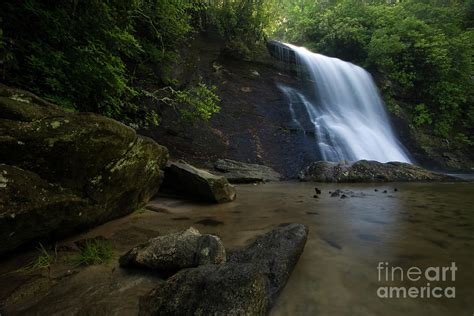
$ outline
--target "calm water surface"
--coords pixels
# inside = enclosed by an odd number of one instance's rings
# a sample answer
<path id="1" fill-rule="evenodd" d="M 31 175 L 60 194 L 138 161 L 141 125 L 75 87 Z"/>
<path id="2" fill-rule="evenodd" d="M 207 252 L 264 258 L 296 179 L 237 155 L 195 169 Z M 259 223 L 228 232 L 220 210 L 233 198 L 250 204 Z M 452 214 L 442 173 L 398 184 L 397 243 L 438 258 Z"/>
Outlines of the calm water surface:
<path id="1" fill-rule="evenodd" d="M 163 216 L 167 219 L 194 225 L 201 230 L 220 235 L 227 247 L 240 247 L 256 235 L 268 230 L 280 223 L 291 222 L 303 223 L 309 227 L 310 231 L 305 250 L 272 312 L 275 315 L 473 315 L 474 308 L 474 183 L 440 184 L 411 183 L 381 184 L 317 184 L 288 182 L 258 185 L 243 185 L 238 187 L 238 199 L 233 203 L 213 206 L 205 205 L 191 205 L 185 202 L 159 199 L 152 204 L 165 207 L 171 213 Z M 388 262 L 390 266 L 397 266 L 407 269 L 413 266 L 421 268 L 448 266 L 454 261 L 458 268 L 454 282 L 430 282 L 430 286 L 455 287 L 456 298 L 379 298 L 376 290 L 381 286 L 427 286 L 427 279 L 415 283 L 397 278 L 394 282 L 382 282 L 378 280 L 377 266 L 379 262 Z M 347 198 L 330 197 L 329 192 L 338 188 L 353 191 L 346 193 Z M 319 198 L 313 198 L 315 186 L 323 191 Z"/>
<path id="2" fill-rule="evenodd" d="M 316 184 L 293 182 L 282 182 L 259 185 L 242 185 L 237 187 L 238 197 L 236 202 L 212 205 L 161 197 L 154 200 L 147 207 L 153 211 L 138 212 L 96 228 L 74 239 L 103 235 L 111 241 L 117 255 L 125 252 L 135 245 L 155 236 L 170 233 L 193 226 L 202 232 L 220 235 L 227 249 L 236 249 L 249 243 L 258 235 L 265 233 L 281 223 L 293 222 L 302 223 L 309 227 L 309 236 L 304 252 L 271 313 L 271 315 L 474 315 L 474 183 L 438 184 L 410 183 L 406 184 Z M 5 303 L 6 315 L 95 315 L 99 309 L 110 315 L 136 315 L 138 311 L 138 298 L 157 285 L 159 281 L 119 268 L 116 260 L 110 265 L 102 265 L 83 268 L 72 268 L 67 263 L 54 265 L 51 274 L 61 281 L 55 286 L 45 276 L 30 284 L 22 275 L 4 273 L 18 268 L 20 258 L 12 258 L 0 264 L 0 299 L 13 295 L 16 299 Z M 379 298 L 376 291 L 379 287 L 392 286 L 399 287 L 426 286 L 426 280 L 415 283 L 397 278 L 394 282 L 379 281 L 377 268 L 379 261 L 405 269 L 449 266 L 454 261 L 458 269 L 454 282 L 430 282 L 430 286 L 455 287 L 456 298 Z M 331 197 L 329 192 L 336 189 L 347 190 L 347 198 Z M 313 198 L 315 185 L 323 192 L 318 198 Z M 75 271 L 68 277 L 70 268 Z"/>

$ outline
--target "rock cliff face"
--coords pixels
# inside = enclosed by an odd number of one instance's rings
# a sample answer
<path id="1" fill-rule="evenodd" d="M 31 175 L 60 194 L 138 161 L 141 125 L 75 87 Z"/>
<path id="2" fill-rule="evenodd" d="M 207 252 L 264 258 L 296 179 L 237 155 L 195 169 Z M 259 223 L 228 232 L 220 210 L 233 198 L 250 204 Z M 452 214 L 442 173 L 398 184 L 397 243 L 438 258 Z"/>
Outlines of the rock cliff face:
<path id="1" fill-rule="evenodd" d="M 289 72 L 277 66 L 264 45 L 259 48 L 260 57 L 253 61 L 245 61 L 229 58 L 221 53 L 220 42 L 198 37 L 187 50 L 176 69 L 188 67 L 178 77 L 179 82 L 187 82 L 194 77 L 202 77 L 204 81 L 218 87 L 217 93 L 221 99 L 220 105 L 221 111 L 213 116 L 209 123 L 189 125 L 179 124 L 175 112 L 172 108 L 166 109 L 161 113 L 162 121 L 158 127 L 146 130 L 140 132 L 160 142 L 168 148 L 172 157 L 176 159 L 182 159 L 198 167 L 210 170 L 214 169 L 213 162 L 226 158 L 241 162 L 269 166 L 285 177 L 295 177 L 298 171 L 308 163 L 317 159 L 314 146 L 310 146 L 314 141 L 314 134 L 303 138 L 301 131 L 291 129 L 291 115 L 286 98 L 277 85 L 283 83 L 290 86 L 298 85 L 297 79 Z"/>
<path id="2" fill-rule="evenodd" d="M 230 159 L 241 162 L 264 165 L 272 168 L 286 178 L 296 178 L 300 170 L 312 162 L 322 159 L 317 149 L 317 135 L 309 128 L 305 128 L 306 132 L 294 126 L 288 100 L 279 87 L 282 84 L 289 87 L 300 88 L 302 83 L 295 74 L 294 57 L 288 56 L 290 65 L 283 64 L 277 57 L 280 53 L 275 42 L 269 42 L 267 47 L 260 47 L 260 57 L 252 61 L 245 61 L 228 58 L 221 54 L 221 43 L 207 38 L 197 37 L 186 50 L 179 62 L 174 68 L 179 81 L 186 83 L 201 77 L 207 82 L 218 87 L 217 93 L 221 99 L 221 111 L 213 116 L 208 124 L 196 124 L 192 126 L 179 124 L 175 112 L 172 108 L 162 109 L 160 126 L 139 132 L 157 140 L 168 148 L 175 159 L 182 159 L 200 168 L 214 169 L 213 162 L 222 159 Z M 392 118 L 400 140 L 406 147 L 416 161 L 422 165 L 433 169 L 446 170 L 450 169 L 444 161 L 427 161 L 425 153 L 416 148 L 426 142 L 418 142 L 419 137 L 413 138 L 408 127 L 409 118 Z M 456 163 L 463 169 L 468 169 L 469 161 Z M 452 157 L 439 157 L 454 163 L 458 155 Z M 429 146 L 438 149 L 442 148 L 440 141 Z M 453 150 L 443 148 L 442 153 L 447 152 L 455 154 Z M 434 139 L 431 134 L 428 139 Z"/>
<path id="3" fill-rule="evenodd" d="M 159 189 L 163 176 L 162 170 L 168 159 L 168 150 L 148 138 L 136 134 L 134 130 L 114 120 L 90 113 L 73 113 L 67 112 L 27 92 L 0 85 L 0 253 L 13 249 L 25 243 L 53 235 L 63 235 L 125 215 L 144 205 Z"/>

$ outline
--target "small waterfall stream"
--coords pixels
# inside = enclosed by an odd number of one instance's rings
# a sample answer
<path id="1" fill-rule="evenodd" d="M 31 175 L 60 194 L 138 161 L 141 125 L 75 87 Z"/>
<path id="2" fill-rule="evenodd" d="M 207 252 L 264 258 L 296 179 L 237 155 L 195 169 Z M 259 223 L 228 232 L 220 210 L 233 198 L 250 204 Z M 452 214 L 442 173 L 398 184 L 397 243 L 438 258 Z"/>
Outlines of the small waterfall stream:
<path id="1" fill-rule="evenodd" d="M 296 63 L 304 79 L 304 89 L 297 89 L 282 85 L 278 86 L 288 98 L 289 108 L 295 128 L 307 132 L 314 133 L 318 150 L 322 160 L 331 161 L 347 160 L 352 161 L 364 159 L 382 162 L 395 161 L 410 162 L 409 156 L 394 134 L 387 115 L 384 104 L 376 86 L 370 74 L 362 68 L 351 63 L 311 52 L 305 48 L 287 44 L 280 45 L 279 52 L 280 58 Z M 294 52 L 293 60 L 289 60 L 291 56 L 290 51 Z"/>

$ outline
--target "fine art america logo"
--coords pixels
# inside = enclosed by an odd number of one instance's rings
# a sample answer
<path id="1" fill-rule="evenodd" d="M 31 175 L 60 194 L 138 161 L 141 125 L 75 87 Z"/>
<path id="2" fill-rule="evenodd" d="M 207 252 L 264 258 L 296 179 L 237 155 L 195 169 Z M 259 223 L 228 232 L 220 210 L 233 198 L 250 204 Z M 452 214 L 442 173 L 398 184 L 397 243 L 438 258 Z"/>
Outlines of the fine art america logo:
<path id="1" fill-rule="evenodd" d="M 425 268 L 421 268 L 414 266 L 407 268 L 403 268 L 399 266 L 392 266 L 387 262 L 379 262 L 377 267 L 378 275 L 378 281 L 385 283 L 415 282 L 423 284 L 422 286 L 380 286 L 377 290 L 377 297 L 383 298 L 455 298 L 455 286 L 445 286 L 448 284 L 443 282 L 454 282 L 456 278 L 456 274 L 457 268 L 455 262 L 451 262 L 450 266 L 433 266 Z"/>

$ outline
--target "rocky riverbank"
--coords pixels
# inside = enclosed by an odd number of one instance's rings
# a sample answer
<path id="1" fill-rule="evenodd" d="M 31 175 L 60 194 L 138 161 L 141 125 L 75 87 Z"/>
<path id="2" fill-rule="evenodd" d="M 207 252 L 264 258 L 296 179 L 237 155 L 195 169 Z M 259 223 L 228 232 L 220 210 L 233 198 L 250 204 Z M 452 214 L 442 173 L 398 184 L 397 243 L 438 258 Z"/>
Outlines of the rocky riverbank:
<path id="1" fill-rule="evenodd" d="M 42 269 L 32 270 L 22 269 L 22 262 L 27 262 L 36 254 L 32 253 L 21 254 L 16 258 L 0 263 L 0 281 L 6 285 L 0 292 L 0 311 L 8 315 L 50 314 L 63 313 L 70 315 L 112 315 L 118 313 L 122 315 L 159 315 L 206 314 L 239 314 L 243 312 L 254 315 L 264 315 L 272 307 L 287 281 L 304 248 L 308 232 L 306 227 L 298 224 L 268 225 L 264 230 L 256 231 L 251 237 L 238 233 L 232 237 L 239 239 L 238 244 L 227 235 L 223 243 L 215 234 L 201 234 L 195 227 L 176 232 L 183 225 L 170 219 L 164 212 L 144 211 L 116 220 L 94 229 L 87 234 L 63 241 L 57 246 L 53 261 Z M 112 247 L 114 255 L 110 262 L 99 265 L 85 266 L 75 264 L 73 258 L 78 252 L 77 245 L 92 239 L 107 241 Z M 202 231 L 214 231 L 210 225 L 195 223 Z M 224 248 L 224 243 L 230 246 Z"/>
<path id="2" fill-rule="evenodd" d="M 81 281 L 74 278 L 76 268 L 51 272 L 59 257 L 58 252 L 77 253 L 76 265 L 103 264 L 114 258 L 107 238 L 100 236 L 79 240 L 69 245 L 57 246 L 59 239 L 123 216 L 143 207 L 160 189 L 162 181 L 165 191 L 210 203 L 232 202 L 236 197 L 235 188 L 225 178 L 194 167 L 184 162 L 169 162 L 168 150 L 147 137 L 136 134 L 135 130 L 111 119 L 90 113 L 70 113 L 27 92 L 0 85 L 0 239 L 0 254 L 11 252 L 24 245 L 37 244 L 41 252 L 39 257 L 25 266 L 1 272 L 0 277 L 13 282 L 13 292 L 1 294 L 0 314 L 5 309 L 8 314 L 37 313 L 41 300 L 60 287 L 65 292 L 56 292 L 58 299 L 71 300 L 64 288 Z M 122 281 L 146 288 L 153 285 L 156 289 L 134 302 L 142 315 L 207 313 L 214 314 L 264 314 L 271 308 L 303 250 L 308 228 L 294 224 L 279 227 L 259 238 L 249 247 L 233 254 L 226 260 L 226 250 L 217 236 L 202 235 L 194 228 L 169 235 L 160 235 L 128 251 L 119 261 L 122 268 L 138 268 L 155 271 L 157 275 L 129 277 L 123 272 L 110 276 L 115 287 Z M 238 177 L 256 181 L 279 180 L 279 175 L 268 167 L 230 162 L 240 167 Z M 120 302 L 112 308 L 109 303 L 89 306 L 76 305 L 62 310 L 72 314 L 107 314 L 124 303 Z M 19 280 L 47 267 L 49 271 L 47 279 Z M 98 289 L 90 297 L 97 302 L 109 298 L 110 293 L 118 293 L 111 288 L 107 293 Z M 84 286 L 100 287 L 100 277 L 96 280 L 86 273 Z M 53 255 L 43 246 L 42 240 L 55 245 Z M 114 290 L 127 291 L 120 285 Z M 165 279 L 177 272 L 171 279 Z"/>
<path id="3" fill-rule="evenodd" d="M 399 182 L 442 181 L 461 181 L 461 179 L 444 174 L 433 172 L 412 164 L 397 162 L 382 163 L 375 161 L 360 160 L 355 162 L 347 162 L 345 161 L 337 163 L 324 161 L 318 161 L 309 165 L 300 172 L 299 179 L 303 181 L 322 182 Z"/>

